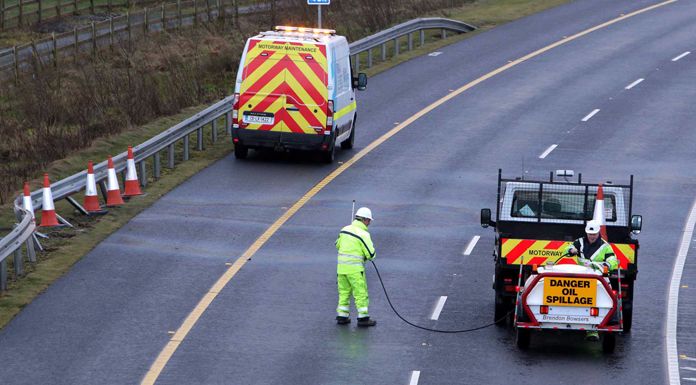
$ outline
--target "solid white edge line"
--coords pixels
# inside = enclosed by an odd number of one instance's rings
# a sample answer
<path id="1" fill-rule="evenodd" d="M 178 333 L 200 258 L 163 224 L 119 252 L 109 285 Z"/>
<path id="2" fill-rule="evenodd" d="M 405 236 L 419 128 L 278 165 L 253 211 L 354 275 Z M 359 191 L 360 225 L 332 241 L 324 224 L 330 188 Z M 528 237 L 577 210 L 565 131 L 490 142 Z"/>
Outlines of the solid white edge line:
<path id="1" fill-rule="evenodd" d="M 644 78 L 640 78 L 638 79 L 624 88 L 627 90 L 629 90 L 637 85 L 643 81 L 644 81 Z"/>
<path id="2" fill-rule="evenodd" d="M 581 121 L 585 122 L 592 118 L 592 117 L 600 111 L 600 109 L 596 109 L 594 110 L 584 117 Z"/>
<path id="3" fill-rule="evenodd" d="M 684 355 L 681 355 L 679 358 L 683 360 L 694 361 L 696 361 L 696 358 L 692 358 Z"/>
<path id="4" fill-rule="evenodd" d="M 479 235 L 475 235 L 470 241 L 463 253 L 463 255 L 467 256 L 470 255 L 480 238 L 480 236 Z"/>
<path id="5" fill-rule="evenodd" d="M 672 59 L 673 62 L 675 62 L 688 55 L 692 52 L 689 51 L 687 51 Z"/>
<path id="6" fill-rule="evenodd" d="M 555 149 L 558 145 L 559 144 L 554 144 L 550 146 L 539 156 L 539 159 L 543 159 Z"/>
<path id="7" fill-rule="evenodd" d="M 420 371 L 413 370 L 415 371 L 412 371 L 410 380 L 409 385 L 417 385 L 419 380 L 420 375 Z"/>
<path id="8" fill-rule="evenodd" d="M 686 370 L 692 371 L 696 371 L 696 368 L 692 367 L 681 367 L 681 369 Z"/>
<path id="9" fill-rule="evenodd" d="M 689 381 L 696 382 L 696 378 L 684 378 L 684 380 Z"/>
<path id="10" fill-rule="evenodd" d="M 431 320 L 438 320 L 441 312 L 444 306 L 447 299 L 447 296 L 441 296 L 439 299 L 437 304 L 431 316 Z"/>
<path id="11" fill-rule="evenodd" d="M 677 330 L 678 305 L 680 284 L 687 255 L 693 235 L 694 227 L 696 224 L 696 200 L 692 205 L 690 212 L 685 225 L 677 257 L 675 261 L 671 279 L 668 301 L 668 313 L 665 338 L 666 338 L 667 360 L 670 385 L 679 385 L 680 381 L 676 334 Z"/>

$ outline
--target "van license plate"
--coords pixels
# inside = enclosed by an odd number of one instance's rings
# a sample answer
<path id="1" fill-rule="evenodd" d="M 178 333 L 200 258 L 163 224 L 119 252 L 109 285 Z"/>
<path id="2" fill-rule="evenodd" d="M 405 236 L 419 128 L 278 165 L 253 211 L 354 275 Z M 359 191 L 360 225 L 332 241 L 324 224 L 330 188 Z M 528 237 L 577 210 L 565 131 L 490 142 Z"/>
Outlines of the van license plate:
<path id="1" fill-rule="evenodd" d="M 243 122 L 246 124 L 255 124 L 274 125 L 274 113 L 261 112 L 245 111 L 243 114 Z"/>

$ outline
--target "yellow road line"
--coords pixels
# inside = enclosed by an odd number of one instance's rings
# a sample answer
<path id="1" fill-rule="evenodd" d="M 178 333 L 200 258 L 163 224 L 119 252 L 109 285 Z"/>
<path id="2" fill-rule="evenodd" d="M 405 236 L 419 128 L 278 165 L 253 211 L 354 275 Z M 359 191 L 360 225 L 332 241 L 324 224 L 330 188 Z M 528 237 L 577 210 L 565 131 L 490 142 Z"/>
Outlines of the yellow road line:
<path id="1" fill-rule="evenodd" d="M 303 196 L 262 234 L 233 264 L 217 281 L 199 302 L 161 352 L 156 359 L 143 379 L 141 385 L 153 385 L 178 347 L 217 295 L 254 254 L 274 235 L 276 231 L 313 197 L 327 185 L 346 170 L 373 150 L 412 123 L 431 111 L 476 85 L 515 66 L 550 50 L 590 33 L 626 19 L 668 4 L 674 3 L 679 0 L 669 0 L 624 15 L 566 38 L 535 51 L 494 70 L 452 92 L 421 110 L 374 141 L 319 182 Z"/>

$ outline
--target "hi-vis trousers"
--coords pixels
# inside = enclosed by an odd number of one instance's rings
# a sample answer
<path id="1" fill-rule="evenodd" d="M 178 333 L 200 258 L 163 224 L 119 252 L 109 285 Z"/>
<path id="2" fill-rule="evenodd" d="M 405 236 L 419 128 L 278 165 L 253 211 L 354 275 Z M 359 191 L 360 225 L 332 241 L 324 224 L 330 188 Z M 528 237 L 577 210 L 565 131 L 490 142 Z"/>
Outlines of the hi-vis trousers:
<path id="1" fill-rule="evenodd" d="M 368 308 L 369 302 L 368 291 L 364 271 L 350 274 L 337 274 L 337 284 L 339 297 L 337 311 L 338 316 L 347 317 L 349 316 L 350 308 L 350 296 L 353 295 L 356 307 L 358 311 L 358 318 L 369 317 Z"/>

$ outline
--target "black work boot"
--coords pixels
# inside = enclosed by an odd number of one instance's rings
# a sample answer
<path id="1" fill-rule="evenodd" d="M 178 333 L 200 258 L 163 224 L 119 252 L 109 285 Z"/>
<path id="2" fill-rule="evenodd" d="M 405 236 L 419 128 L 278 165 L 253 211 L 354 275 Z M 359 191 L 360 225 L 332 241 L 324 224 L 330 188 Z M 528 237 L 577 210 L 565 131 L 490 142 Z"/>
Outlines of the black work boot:
<path id="1" fill-rule="evenodd" d="M 351 321 L 352 320 L 348 317 L 344 316 L 337 316 L 336 318 L 337 324 L 341 324 L 339 325 L 345 324 L 349 324 Z"/>
<path id="2" fill-rule="evenodd" d="M 370 317 L 364 317 L 362 318 L 358 318 L 358 326 L 363 327 L 368 327 L 377 325 L 375 320 L 371 320 Z"/>

